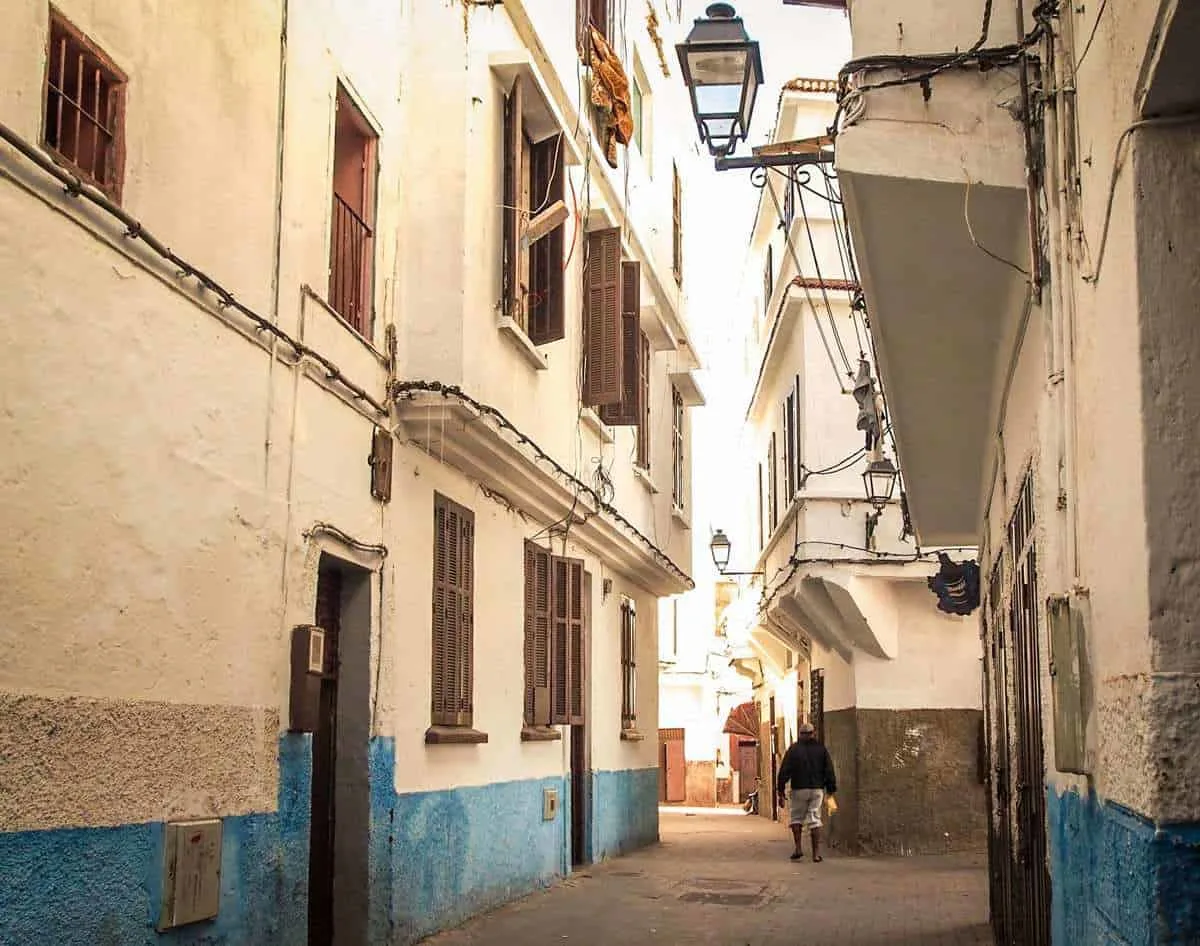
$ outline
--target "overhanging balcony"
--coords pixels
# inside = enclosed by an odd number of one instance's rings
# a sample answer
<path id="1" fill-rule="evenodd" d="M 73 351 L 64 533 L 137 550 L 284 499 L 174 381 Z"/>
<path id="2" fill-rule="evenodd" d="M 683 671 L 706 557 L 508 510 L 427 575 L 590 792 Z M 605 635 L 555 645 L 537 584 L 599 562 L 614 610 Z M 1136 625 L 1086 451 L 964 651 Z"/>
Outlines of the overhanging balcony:
<path id="1" fill-rule="evenodd" d="M 879 82 L 921 72 L 913 68 L 870 68 L 852 75 L 845 105 L 846 122 L 837 140 L 836 161 L 900 457 L 914 523 L 924 545 L 974 544 L 981 513 L 984 473 L 998 398 L 1016 325 L 1028 300 L 1029 263 L 1025 155 L 1017 65 L 998 65 L 986 71 L 964 65 L 946 69 L 925 82 L 870 89 Z M 966 49 L 976 39 L 961 16 L 948 14 L 945 4 L 903 4 L 903 35 L 939 46 L 896 44 L 897 18 L 893 4 L 858 0 L 850 9 L 856 56 Z M 1013 36 L 993 35 L 988 44 L 1010 42 Z"/>

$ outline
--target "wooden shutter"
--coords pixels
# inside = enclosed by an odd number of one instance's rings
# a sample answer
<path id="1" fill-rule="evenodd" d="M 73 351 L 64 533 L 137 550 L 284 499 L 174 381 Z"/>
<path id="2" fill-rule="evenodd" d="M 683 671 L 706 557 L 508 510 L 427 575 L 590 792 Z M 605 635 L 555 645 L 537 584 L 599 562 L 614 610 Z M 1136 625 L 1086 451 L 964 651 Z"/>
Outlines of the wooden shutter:
<path id="1" fill-rule="evenodd" d="M 621 284 L 621 248 L 619 227 L 589 232 L 586 266 L 584 345 L 584 400 L 585 406 L 595 407 L 620 403 L 622 391 L 622 371 L 624 359 L 620 314 Z"/>
<path id="2" fill-rule="evenodd" d="M 439 495 L 435 495 L 433 609 L 433 659 L 431 689 L 431 715 L 433 725 L 468 726 L 472 724 L 473 662 L 473 513 Z"/>
<path id="3" fill-rule="evenodd" d="M 621 647 L 622 681 L 622 728 L 632 728 L 636 723 L 636 612 L 634 603 L 628 599 L 624 599 L 621 606 Z"/>
<path id="4" fill-rule="evenodd" d="M 793 426 L 793 462 L 795 471 L 794 476 L 797 493 L 803 486 L 803 471 L 802 406 L 801 396 L 800 375 L 796 374 L 794 381 L 793 395 L 794 403 Z"/>
<path id="5" fill-rule="evenodd" d="M 769 443 L 768 456 L 768 497 L 770 530 L 773 534 L 778 524 L 778 507 L 777 444 L 776 433 L 772 431 Z"/>
<path id="6" fill-rule="evenodd" d="M 524 719 L 528 726 L 549 726 L 551 716 L 550 653 L 551 594 L 551 553 L 527 540 L 525 546 L 524 584 L 525 594 L 525 634 L 524 645 L 525 667 L 525 700 Z"/>
<path id="7" fill-rule="evenodd" d="M 640 300 L 640 262 L 621 262 L 621 296 L 622 300 L 621 329 L 623 365 L 622 372 L 621 401 L 617 404 L 601 406 L 600 413 L 602 420 L 611 426 L 634 426 L 639 423 L 641 415 L 640 361 L 641 357 Z"/>
<path id="8" fill-rule="evenodd" d="M 682 234 L 682 187 L 677 165 L 673 165 L 673 185 L 672 200 L 673 222 L 673 271 L 677 284 L 682 285 L 683 263 Z"/>
<path id="9" fill-rule="evenodd" d="M 503 155 L 503 270 L 503 311 L 506 316 L 517 319 L 519 314 L 520 296 L 520 254 L 523 122 L 523 93 L 522 78 L 518 74 L 504 104 Z"/>
<path id="10" fill-rule="evenodd" d="M 529 247 L 532 296 L 527 302 L 529 335 L 534 344 L 543 344 L 564 339 L 565 333 L 563 280 L 564 225 L 560 223 Z M 563 200 L 564 188 L 565 143 L 560 133 L 534 145 L 532 151 L 531 215 L 541 214 Z"/>
<path id="11" fill-rule="evenodd" d="M 569 560 L 555 556 L 552 560 L 552 617 L 551 621 L 552 687 L 552 702 L 551 719 L 554 724 L 568 724 L 569 718 L 571 681 L 569 604 L 570 600 L 570 575 Z"/>
<path id="12" fill-rule="evenodd" d="M 580 560 L 568 559 L 569 604 L 567 609 L 570 676 L 570 684 L 568 696 L 568 721 L 573 725 L 582 725 L 585 720 L 585 693 L 588 601 L 585 593 L 586 589 L 584 563 Z"/>
<path id="13" fill-rule="evenodd" d="M 651 352 L 648 337 L 641 332 L 638 345 L 641 354 L 637 360 L 639 395 L 639 411 L 640 415 L 637 431 L 637 465 L 648 472 L 651 467 L 651 395 L 650 384 Z"/>
<path id="14" fill-rule="evenodd" d="M 760 552 L 765 546 L 764 509 L 765 509 L 763 492 L 764 486 L 763 465 L 759 462 L 758 467 L 758 488 L 757 492 L 758 506 L 758 545 Z"/>
<path id="15" fill-rule="evenodd" d="M 785 499 L 784 508 L 790 507 L 796 492 L 794 452 L 795 397 L 794 392 L 788 394 L 784 401 L 782 408 L 783 422 L 784 477 Z"/>

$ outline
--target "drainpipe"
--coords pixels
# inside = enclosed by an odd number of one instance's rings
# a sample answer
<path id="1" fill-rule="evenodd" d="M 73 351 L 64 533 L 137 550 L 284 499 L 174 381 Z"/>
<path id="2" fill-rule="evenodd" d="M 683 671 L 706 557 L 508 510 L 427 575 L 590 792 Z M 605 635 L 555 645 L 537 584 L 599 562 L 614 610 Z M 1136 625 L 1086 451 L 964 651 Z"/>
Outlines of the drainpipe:
<path id="1" fill-rule="evenodd" d="M 278 80 L 279 84 L 277 113 L 275 186 L 274 191 L 274 220 L 272 238 L 272 261 L 270 321 L 278 326 L 281 270 L 282 217 L 286 106 L 287 38 L 288 28 L 289 0 L 281 0 L 281 17 Z M 264 494 L 269 490 L 272 441 L 272 426 L 274 394 L 274 376 L 277 359 L 278 338 L 273 335 L 270 344 L 270 358 L 267 383 L 267 397 L 264 442 Z"/>
<path id="2" fill-rule="evenodd" d="M 1052 272 L 1051 281 L 1050 373 L 1047 379 L 1054 398 L 1054 431 L 1059 467 L 1057 500 L 1065 517 L 1061 541 L 1066 561 L 1066 576 L 1072 589 L 1080 587 L 1077 472 L 1076 385 L 1074 366 L 1075 294 L 1074 268 L 1078 263 L 1078 256 L 1072 252 L 1072 241 L 1077 238 L 1078 218 L 1074 212 L 1074 169 L 1073 156 L 1075 76 L 1073 67 L 1072 16 L 1069 12 L 1060 19 L 1061 31 L 1047 38 L 1045 54 L 1054 88 L 1046 114 L 1045 188 Z"/>

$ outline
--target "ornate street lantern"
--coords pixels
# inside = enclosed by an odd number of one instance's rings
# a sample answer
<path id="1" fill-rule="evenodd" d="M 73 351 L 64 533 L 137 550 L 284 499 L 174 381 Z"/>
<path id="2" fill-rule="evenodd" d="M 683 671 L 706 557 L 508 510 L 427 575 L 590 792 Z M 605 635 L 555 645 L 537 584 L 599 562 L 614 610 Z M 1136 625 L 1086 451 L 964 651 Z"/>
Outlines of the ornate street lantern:
<path id="1" fill-rule="evenodd" d="M 732 153 L 738 140 L 747 138 L 757 91 L 763 80 L 763 75 L 759 44 L 751 40 L 732 5 L 728 3 L 711 3 L 705 11 L 705 17 L 697 18 L 686 40 L 676 47 L 684 80 L 689 90 L 692 108 L 700 137 L 713 156 L 724 157 Z"/>
<path id="2" fill-rule="evenodd" d="M 710 550 L 714 564 L 720 573 L 724 573 L 730 560 L 731 544 L 723 530 L 716 530 L 710 542 Z"/>
<path id="3" fill-rule="evenodd" d="M 866 470 L 862 473 L 867 498 L 876 509 L 881 509 L 892 499 L 899 475 L 898 470 L 890 459 L 884 456 L 878 455 L 868 463 Z"/>

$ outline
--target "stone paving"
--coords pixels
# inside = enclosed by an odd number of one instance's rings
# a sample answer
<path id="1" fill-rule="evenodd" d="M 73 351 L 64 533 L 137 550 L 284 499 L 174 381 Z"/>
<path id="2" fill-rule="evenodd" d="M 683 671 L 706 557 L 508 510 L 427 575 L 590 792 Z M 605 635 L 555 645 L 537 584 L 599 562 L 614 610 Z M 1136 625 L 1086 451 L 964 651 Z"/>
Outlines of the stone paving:
<path id="1" fill-rule="evenodd" d="M 695 813 L 664 811 L 661 818 L 661 845 L 578 872 L 560 884 L 425 942 L 433 946 L 640 946 L 646 944 L 708 944 L 726 946 L 993 946 L 987 920 L 986 858 L 982 855 L 853 858 L 827 852 L 823 863 L 790 860 L 791 839 L 785 826 L 737 812 Z"/>

